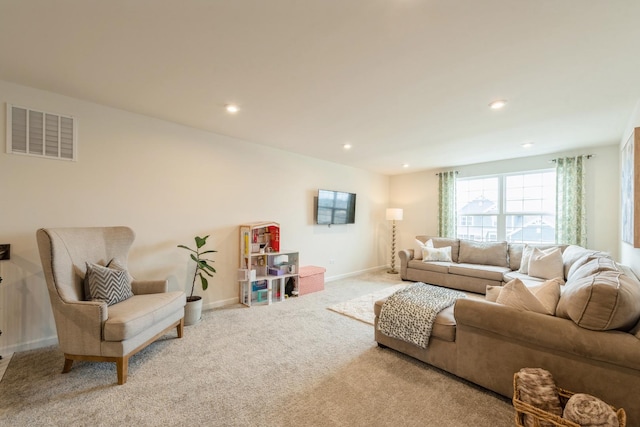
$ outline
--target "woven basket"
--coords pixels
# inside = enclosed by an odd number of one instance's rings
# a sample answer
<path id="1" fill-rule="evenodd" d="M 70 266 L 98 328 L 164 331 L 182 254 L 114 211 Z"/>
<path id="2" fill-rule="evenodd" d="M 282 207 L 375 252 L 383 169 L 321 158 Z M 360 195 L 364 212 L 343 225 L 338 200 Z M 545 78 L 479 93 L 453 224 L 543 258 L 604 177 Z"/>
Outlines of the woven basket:
<path id="1" fill-rule="evenodd" d="M 554 426 L 571 427 L 581 427 L 579 424 L 542 410 L 520 400 L 517 384 L 517 374 L 514 374 L 514 395 L 512 400 L 516 413 L 515 417 L 516 425 L 524 427 L 524 418 L 525 414 L 530 416 L 534 421 L 534 427 L 540 427 L 540 421 L 545 421 Z M 569 399 L 574 393 L 557 387 L 560 398 L 560 402 L 563 409 Z M 619 427 L 626 427 L 626 414 L 623 408 L 617 409 L 611 406 L 616 413 L 619 423 Z"/>

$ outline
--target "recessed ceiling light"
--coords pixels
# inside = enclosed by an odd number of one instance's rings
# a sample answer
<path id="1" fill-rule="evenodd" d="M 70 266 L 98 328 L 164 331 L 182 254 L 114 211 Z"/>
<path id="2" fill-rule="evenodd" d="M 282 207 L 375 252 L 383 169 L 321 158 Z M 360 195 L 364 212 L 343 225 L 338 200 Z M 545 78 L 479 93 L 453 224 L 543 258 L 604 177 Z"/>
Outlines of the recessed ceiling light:
<path id="1" fill-rule="evenodd" d="M 491 102 L 489 105 L 490 108 L 495 110 L 503 108 L 506 105 L 507 101 L 505 100 L 498 100 Z"/>
<path id="2" fill-rule="evenodd" d="M 532 142 L 526 142 L 520 145 L 524 148 L 529 148 L 533 146 L 535 144 Z"/>
<path id="3" fill-rule="evenodd" d="M 404 168 L 408 168 L 410 165 L 406 163 L 401 166 Z"/>
<path id="4" fill-rule="evenodd" d="M 239 111 L 239 107 L 237 105 L 233 104 L 227 104 L 225 107 L 226 111 L 229 113 L 234 114 L 238 112 Z"/>
<path id="5" fill-rule="evenodd" d="M 353 147 L 352 146 L 350 143 L 346 143 L 343 145 L 343 149 L 345 150 L 349 150 Z"/>

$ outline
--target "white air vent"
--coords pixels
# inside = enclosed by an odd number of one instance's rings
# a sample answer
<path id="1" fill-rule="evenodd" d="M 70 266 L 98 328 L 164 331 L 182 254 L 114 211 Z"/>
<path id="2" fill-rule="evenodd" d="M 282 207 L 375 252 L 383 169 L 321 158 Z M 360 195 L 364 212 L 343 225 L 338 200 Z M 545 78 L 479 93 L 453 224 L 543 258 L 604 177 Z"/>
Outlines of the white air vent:
<path id="1" fill-rule="evenodd" d="M 7 152 L 11 153 L 75 161 L 77 152 L 76 139 L 77 120 L 73 117 L 60 115 L 7 104 Z"/>

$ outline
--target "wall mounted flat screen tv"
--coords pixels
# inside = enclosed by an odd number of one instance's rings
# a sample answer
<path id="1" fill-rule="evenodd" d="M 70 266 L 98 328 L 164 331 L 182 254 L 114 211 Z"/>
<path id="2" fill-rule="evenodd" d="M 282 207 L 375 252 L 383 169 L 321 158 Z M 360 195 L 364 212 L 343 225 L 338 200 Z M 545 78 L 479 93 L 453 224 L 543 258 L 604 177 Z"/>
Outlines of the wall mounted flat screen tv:
<path id="1" fill-rule="evenodd" d="M 352 193 L 318 189 L 316 216 L 316 220 L 317 224 L 351 224 L 355 223 L 356 194 Z"/>

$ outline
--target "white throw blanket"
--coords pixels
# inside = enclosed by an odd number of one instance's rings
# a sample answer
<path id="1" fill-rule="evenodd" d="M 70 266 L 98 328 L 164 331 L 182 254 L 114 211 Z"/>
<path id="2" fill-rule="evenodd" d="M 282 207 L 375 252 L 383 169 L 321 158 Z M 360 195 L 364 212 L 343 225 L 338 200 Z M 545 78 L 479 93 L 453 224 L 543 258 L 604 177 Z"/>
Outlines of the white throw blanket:
<path id="1" fill-rule="evenodd" d="M 423 348 L 427 348 L 435 319 L 440 311 L 454 304 L 457 299 L 467 297 L 464 293 L 446 288 L 418 282 L 392 294 L 382 306 L 378 323 L 378 329 L 385 335 L 411 343 Z"/>

